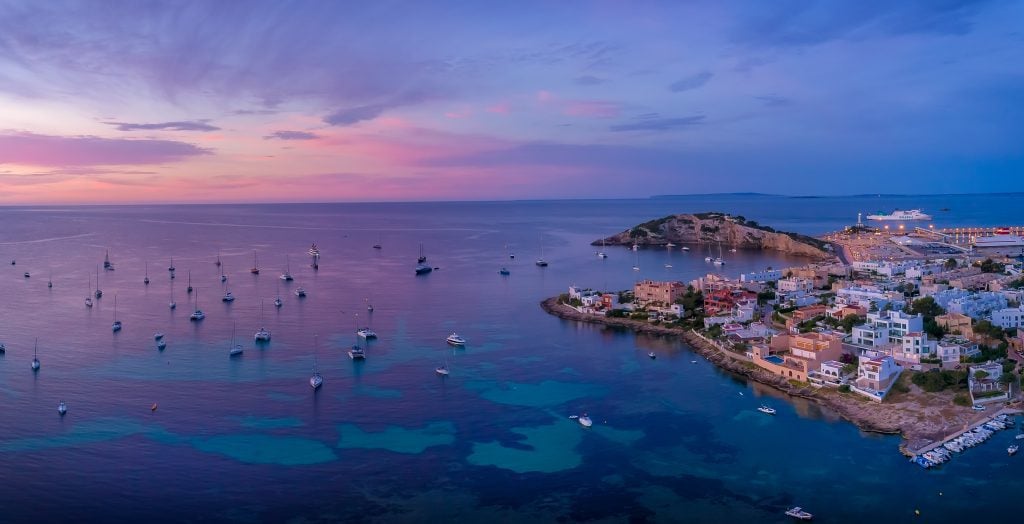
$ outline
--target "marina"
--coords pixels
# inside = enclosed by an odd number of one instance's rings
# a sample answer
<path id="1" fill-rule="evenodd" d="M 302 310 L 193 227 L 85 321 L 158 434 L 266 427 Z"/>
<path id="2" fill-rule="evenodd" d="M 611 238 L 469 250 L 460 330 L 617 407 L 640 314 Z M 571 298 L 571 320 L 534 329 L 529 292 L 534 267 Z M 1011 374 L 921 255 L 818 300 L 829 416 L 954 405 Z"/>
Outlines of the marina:
<path id="1" fill-rule="evenodd" d="M 907 451 L 912 462 L 926 469 L 941 465 L 952 459 L 955 453 L 961 453 L 967 449 L 984 443 L 990 439 L 999 431 L 1013 428 L 1017 425 L 1014 417 L 1024 412 L 1018 409 L 1004 408 L 1003 410 L 939 441 L 918 449 Z M 1012 456 L 1017 450 L 1014 449 L 1008 453 Z"/>

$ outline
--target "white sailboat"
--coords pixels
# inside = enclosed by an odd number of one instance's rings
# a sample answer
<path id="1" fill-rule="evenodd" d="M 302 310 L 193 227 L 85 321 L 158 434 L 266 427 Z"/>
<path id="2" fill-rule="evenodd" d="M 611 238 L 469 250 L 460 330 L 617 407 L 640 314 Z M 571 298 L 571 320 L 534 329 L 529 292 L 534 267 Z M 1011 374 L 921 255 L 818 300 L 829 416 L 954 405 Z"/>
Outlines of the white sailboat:
<path id="1" fill-rule="evenodd" d="M 49 275 L 47 284 L 48 288 L 52 288 L 53 287 L 52 278 L 52 270 L 51 270 Z"/>
<path id="2" fill-rule="evenodd" d="M 535 261 L 535 265 L 539 267 L 547 267 L 548 263 L 544 257 L 544 247 L 542 241 L 540 244 L 540 257 Z"/>
<path id="3" fill-rule="evenodd" d="M 447 377 L 449 374 L 449 369 L 447 357 L 447 353 L 445 356 L 444 362 L 440 367 L 435 368 L 435 372 L 442 377 Z"/>
<path id="4" fill-rule="evenodd" d="M 41 364 L 37 356 L 38 340 L 36 337 L 34 345 L 33 360 L 31 365 L 32 371 L 37 371 L 41 368 Z"/>
<path id="5" fill-rule="evenodd" d="M 190 271 L 190 269 L 187 273 L 187 294 L 191 294 L 193 292 L 193 288 L 191 284 Z"/>
<path id="6" fill-rule="evenodd" d="M 711 249 L 710 242 L 707 247 L 708 247 L 708 253 L 706 257 L 704 258 L 705 262 L 711 262 L 713 261 L 713 257 L 711 255 Z"/>
<path id="7" fill-rule="evenodd" d="M 262 327 L 263 323 L 263 302 L 261 299 L 260 317 L 260 321 L 261 327 L 254 335 L 254 340 L 257 342 L 269 342 L 271 339 L 271 333 L 267 331 L 265 327 Z"/>
<path id="8" fill-rule="evenodd" d="M 322 386 L 323 382 L 323 377 L 319 371 L 317 361 L 317 337 L 318 336 L 314 335 L 314 354 L 313 373 L 309 380 L 310 386 L 316 391 Z"/>
<path id="9" fill-rule="evenodd" d="M 601 249 L 598 253 L 597 251 L 597 256 L 602 259 L 606 259 L 608 256 L 605 251 L 605 241 L 606 240 L 602 239 L 601 244 Z"/>
<path id="10" fill-rule="evenodd" d="M 257 253 L 258 252 L 254 251 L 254 262 L 253 266 L 250 270 L 251 275 L 252 274 L 257 275 L 261 272 L 260 271 L 258 264 L 258 258 Z"/>
<path id="11" fill-rule="evenodd" d="M 635 262 L 633 267 L 632 268 L 633 271 L 638 271 L 640 270 L 639 263 L 639 252 L 634 250 L 635 254 Z"/>
<path id="12" fill-rule="evenodd" d="M 275 308 L 279 308 L 283 306 L 283 302 L 281 298 L 279 289 L 280 287 L 279 281 L 277 284 L 277 295 L 274 301 Z"/>
<path id="13" fill-rule="evenodd" d="M 227 277 L 225 273 L 224 274 L 224 269 L 223 264 L 220 264 L 219 266 L 221 270 L 220 279 L 221 282 L 223 283 L 227 281 Z"/>
<path id="14" fill-rule="evenodd" d="M 241 345 L 234 343 L 235 337 L 235 324 L 233 323 L 232 333 L 229 354 L 230 357 L 238 356 L 243 353 L 243 349 Z"/>
<path id="15" fill-rule="evenodd" d="M 109 271 L 115 270 L 114 269 L 114 267 L 109 258 L 109 250 L 107 250 L 105 254 L 105 259 L 103 265 L 104 270 Z"/>
<path id="16" fill-rule="evenodd" d="M 100 288 L 99 279 L 100 271 L 99 273 L 99 268 L 97 265 L 97 285 L 96 289 L 94 293 L 95 298 L 98 299 L 102 297 L 103 293 L 101 289 Z"/>
<path id="17" fill-rule="evenodd" d="M 198 292 L 196 289 L 195 296 L 195 307 L 194 311 L 190 316 L 190 321 L 200 321 L 204 319 L 205 315 L 203 311 L 198 307 Z"/>
<path id="18" fill-rule="evenodd" d="M 116 333 L 122 329 L 122 325 L 121 321 L 117 317 L 117 296 L 115 293 L 114 302 L 113 318 L 112 327 L 112 331 Z"/>
<path id="19" fill-rule="evenodd" d="M 220 253 L 218 250 L 217 256 L 215 261 L 215 265 L 218 267 L 220 267 L 221 266 Z"/>
<path id="20" fill-rule="evenodd" d="M 173 310 L 176 309 L 176 303 L 174 299 L 173 279 L 170 283 L 170 290 L 169 309 Z"/>
<path id="21" fill-rule="evenodd" d="M 719 242 L 719 255 L 713 262 L 714 265 L 719 266 L 725 265 L 725 261 L 722 257 L 722 251 L 721 242 Z"/>
<path id="22" fill-rule="evenodd" d="M 286 266 L 285 271 L 281 274 L 280 279 L 286 281 L 292 281 L 293 277 L 290 273 L 290 260 L 287 254 L 286 257 Z"/>
<path id="23" fill-rule="evenodd" d="M 144 284 L 147 285 L 151 282 L 148 276 L 148 261 L 144 262 L 145 266 L 145 269 Z"/>
<path id="24" fill-rule="evenodd" d="M 87 294 L 84 301 L 86 307 L 91 308 L 93 305 L 93 301 L 91 296 L 92 292 L 91 275 L 89 275 L 89 280 Z"/>

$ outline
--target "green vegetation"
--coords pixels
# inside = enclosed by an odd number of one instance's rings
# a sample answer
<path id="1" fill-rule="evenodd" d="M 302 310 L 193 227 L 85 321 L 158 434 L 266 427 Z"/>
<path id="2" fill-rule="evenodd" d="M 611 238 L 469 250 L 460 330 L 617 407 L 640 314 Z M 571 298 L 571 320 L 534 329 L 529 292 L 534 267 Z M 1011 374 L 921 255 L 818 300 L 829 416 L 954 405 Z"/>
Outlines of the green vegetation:
<path id="1" fill-rule="evenodd" d="M 995 262 L 991 259 L 987 259 L 979 263 L 975 264 L 980 267 L 983 273 L 1003 273 L 1005 270 L 1005 264 Z"/>
<path id="2" fill-rule="evenodd" d="M 988 320 L 980 320 L 972 327 L 975 334 L 983 335 L 993 339 L 1005 340 L 1005 333 L 1003 329 L 993 324 Z"/>
<path id="3" fill-rule="evenodd" d="M 721 336 L 723 331 L 721 325 L 716 324 L 707 329 L 707 335 L 711 338 L 717 338 Z"/>
<path id="4" fill-rule="evenodd" d="M 977 370 L 974 374 L 974 379 L 977 380 L 982 380 L 988 377 L 989 373 L 983 370 Z"/>
<path id="5" fill-rule="evenodd" d="M 907 312 L 911 314 L 921 314 L 923 317 L 923 328 L 925 332 L 933 338 L 940 339 L 946 334 L 945 329 L 934 320 L 936 316 L 944 314 L 945 310 L 935 302 L 934 298 L 930 297 L 924 297 L 916 300 L 907 308 Z"/>
<path id="6" fill-rule="evenodd" d="M 844 375 L 849 375 L 856 372 L 858 366 L 853 363 L 844 364 L 841 370 Z"/>
<path id="7" fill-rule="evenodd" d="M 846 315 L 839 323 L 840 327 L 847 333 L 851 333 L 854 326 L 862 324 L 866 321 L 866 317 L 861 316 L 857 315 Z"/>
<path id="8" fill-rule="evenodd" d="M 956 269 L 958 266 L 958 262 L 953 258 L 949 258 L 944 264 L 944 269 L 948 271 L 951 270 Z"/>
<path id="9" fill-rule="evenodd" d="M 953 403 L 959 406 L 970 407 L 972 404 L 970 397 L 965 393 L 957 393 L 953 398 Z"/>
<path id="10" fill-rule="evenodd" d="M 1008 282 L 1008 287 L 1016 289 L 1024 288 L 1024 276 L 1023 276 Z"/>
<path id="11" fill-rule="evenodd" d="M 975 363 L 983 363 L 992 360 L 999 360 L 1007 357 L 1008 344 L 1004 341 L 994 347 L 982 344 L 979 347 L 980 353 L 969 359 L 968 362 Z"/>
<path id="12" fill-rule="evenodd" d="M 757 294 L 757 300 L 759 305 L 765 305 L 769 301 L 776 299 L 776 293 L 771 289 L 766 289 Z"/>
<path id="13" fill-rule="evenodd" d="M 848 384 L 843 384 L 838 387 L 838 391 L 841 393 L 848 393 L 852 390 Z"/>
<path id="14" fill-rule="evenodd" d="M 606 312 L 606 317 L 613 318 L 625 318 L 628 316 L 628 312 L 623 309 L 613 309 Z"/>
<path id="15" fill-rule="evenodd" d="M 914 374 L 911 379 L 913 383 L 927 392 L 938 392 L 947 389 L 962 389 L 967 387 L 967 373 L 964 371 L 934 369 L 926 372 L 919 372 Z"/>
<path id="16" fill-rule="evenodd" d="M 994 391 L 977 392 L 973 394 L 975 399 L 981 399 L 994 397 L 1001 396 L 1005 394 L 1005 392 L 1000 390 L 992 390 Z"/>

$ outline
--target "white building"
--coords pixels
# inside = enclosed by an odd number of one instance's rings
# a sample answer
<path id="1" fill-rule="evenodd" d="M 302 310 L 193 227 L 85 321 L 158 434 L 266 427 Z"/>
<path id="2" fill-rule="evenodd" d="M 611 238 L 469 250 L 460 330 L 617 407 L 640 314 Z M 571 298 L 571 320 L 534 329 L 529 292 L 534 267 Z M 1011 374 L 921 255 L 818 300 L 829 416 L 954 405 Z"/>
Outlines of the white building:
<path id="1" fill-rule="evenodd" d="M 991 323 L 1004 329 L 1019 328 L 1024 327 L 1024 304 L 1015 308 L 1006 308 L 993 311 L 991 315 Z"/>
<path id="2" fill-rule="evenodd" d="M 852 266 L 857 272 L 871 273 L 891 277 L 903 274 L 910 268 L 920 266 L 923 262 L 916 260 L 906 260 L 902 261 L 863 261 L 853 262 Z"/>
<path id="3" fill-rule="evenodd" d="M 858 376 L 853 389 L 859 393 L 879 402 L 884 398 L 903 370 L 891 356 L 884 355 L 872 357 L 860 356 L 858 366 Z"/>
<path id="4" fill-rule="evenodd" d="M 853 286 L 836 290 L 836 304 L 847 305 L 860 305 L 868 310 L 873 303 L 879 310 L 890 304 L 895 308 L 901 308 L 906 304 L 902 293 L 894 291 L 886 291 L 874 286 Z"/>
<path id="5" fill-rule="evenodd" d="M 942 360 L 943 364 L 953 364 L 961 362 L 962 358 L 969 358 L 981 353 L 977 344 L 971 342 L 965 338 L 957 336 L 946 336 L 936 343 L 936 356 Z"/>
<path id="6" fill-rule="evenodd" d="M 922 314 L 910 315 L 901 311 L 883 311 L 868 313 L 866 323 L 858 326 L 854 326 L 852 332 L 853 344 L 864 347 L 879 347 L 886 344 L 902 344 L 904 336 L 910 333 L 921 332 L 923 328 L 923 318 Z"/>
<path id="7" fill-rule="evenodd" d="M 937 348 L 936 341 L 928 339 L 927 335 L 921 332 L 910 332 L 900 338 L 897 344 L 893 349 L 893 357 L 900 362 L 908 362 L 916 364 L 920 363 L 922 358 L 931 358 L 936 354 Z"/>
<path id="8" fill-rule="evenodd" d="M 1002 374 L 1002 367 L 1001 363 L 989 361 L 984 364 L 970 366 L 968 375 L 969 389 L 974 403 L 978 403 L 1007 400 L 1008 396 L 1007 388 L 999 383 L 999 379 Z"/>
<path id="9" fill-rule="evenodd" d="M 777 281 L 777 290 L 781 293 L 810 293 L 814 288 L 812 280 L 803 278 L 788 278 Z"/>
<path id="10" fill-rule="evenodd" d="M 937 304 L 948 311 L 967 315 L 977 319 L 995 309 L 1006 308 L 1007 300 L 1005 294 L 994 292 L 976 292 L 955 288 L 949 288 L 937 291 L 930 294 Z M 924 286 L 921 293 L 924 294 Z"/>
<path id="11" fill-rule="evenodd" d="M 783 274 L 781 270 L 770 269 L 766 269 L 761 271 L 754 271 L 740 275 L 740 282 L 766 282 L 779 280 Z"/>

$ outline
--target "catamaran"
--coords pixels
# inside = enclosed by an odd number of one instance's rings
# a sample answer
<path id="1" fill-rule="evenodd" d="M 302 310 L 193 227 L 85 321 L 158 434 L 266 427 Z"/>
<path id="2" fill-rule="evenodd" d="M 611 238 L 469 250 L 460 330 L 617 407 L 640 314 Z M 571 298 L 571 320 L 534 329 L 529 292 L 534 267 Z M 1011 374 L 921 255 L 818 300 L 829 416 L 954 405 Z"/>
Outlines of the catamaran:
<path id="1" fill-rule="evenodd" d="M 190 316 L 190 321 L 200 321 L 204 319 L 205 315 L 203 311 L 198 307 L 198 292 L 196 289 L 195 296 L 195 307 L 194 311 Z"/>
<path id="2" fill-rule="evenodd" d="M 286 281 L 290 281 L 294 280 L 292 275 L 290 273 L 290 261 L 288 256 L 286 254 L 286 267 L 284 272 L 280 275 L 280 279 Z"/>
<path id="3" fill-rule="evenodd" d="M 241 355 L 244 351 L 242 345 L 234 343 L 235 333 L 235 324 L 233 324 L 232 334 L 231 339 L 231 344 L 229 352 L 229 356 L 232 357 Z"/>
<path id="4" fill-rule="evenodd" d="M 260 326 L 262 327 L 254 334 L 254 338 L 256 342 L 269 342 L 271 339 L 271 333 L 265 329 L 267 328 Z M 263 303 L 261 300 L 260 317 L 260 322 L 262 326 L 263 323 Z"/>
<path id="5" fill-rule="evenodd" d="M 36 338 L 34 345 L 33 360 L 31 365 L 32 371 L 37 371 L 41 368 L 41 364 L 37 356 L 38 338 Z"/>
<path id="6" fill-rule="evenodd" d="M 365 352 L 362 347 L 361 348 L 358 344 L 354 344 L 348 352 L 348 354 L 352 360 L 365 360 Z"/>
<path id="7" fill-rule="evenodd" d="M 294 293 L 297 297 L 302 298 L 306 297 L 306 292 L 304 288 L 302 287 L 298 287 L 294 292 Z"/>
<path id="8" fill-rule="evenodd" d="M 159 351 L 163 351 L 166 348 L 167 344 L 165 340 L 158 340 L 156 346 Z"/>
<path id="9" fill-rule="evenodd" d="M 371 339 L 376 339 L 377 335 L 370 327 L 364 327 L 357 330 L 356 333 L 358 337 L 368 340 Z"/>
<path id="10" fill-rule="evenodd" d="M 112 327 L 112 331 L 116 333 L 122 329 L 122 325 L 121 321 L 117 317 L 117 296 L 115 293 L 114 302 L 114 309 Z"/>

